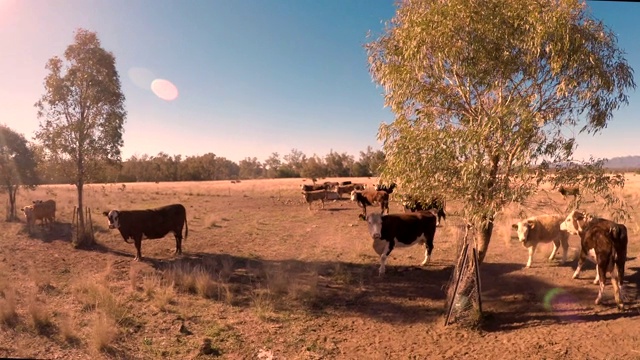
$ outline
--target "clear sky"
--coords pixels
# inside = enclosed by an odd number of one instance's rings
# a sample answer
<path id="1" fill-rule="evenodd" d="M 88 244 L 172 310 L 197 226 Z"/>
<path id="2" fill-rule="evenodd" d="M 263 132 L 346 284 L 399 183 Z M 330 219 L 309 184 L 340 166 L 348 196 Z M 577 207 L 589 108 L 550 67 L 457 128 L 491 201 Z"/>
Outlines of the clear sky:
<path id="1" fill-rule="evenodd" d="M 31 139 L 39 123 L 33 105 L 43 93 L 44 66 L 49 58 L 62 55 L 67 46 L 72 43 L 74 30 L 80 28 L 96 31 L 104 48 L 114 53 L 126 100 L 128 115 L 125 125 L 123 158 L 138 154 L 200 155 L 210 152 L 234 161 L 254 156 L 262 161 L 274 151 L 285 156 L 293 147 L 309 155 L 325 155 L 331 150 L 357 155 L 367 147 L 380 148 L 376 136 L 379 123 L 393 121 L 393 114 L 383 106 L 382 90 L 372 82 L 363 44 L 367 42 L 366 32 L 381 33 L 384 21 L 393 18 L 395 9 L 393 0 L 0 0 L 0 121 Z M 640 95 L 634 91 L 630 96 L 630 105 L 615 113 L 613 120 L 602 135 L 580 137 L 577 156 L 609 157 L 640 154 L 640 126 L 636 119 L 640 109 Z M 594 16 L 604 21 L 618 35 L 619 46 L 627 52 L 627 59 L 636 72 L 640 72 L 640 3 L 588 1 Z M 172 94 L 159 92 L 161 80 L 167 80 L 177 87 L 177 98 L 170 100 Z"/>

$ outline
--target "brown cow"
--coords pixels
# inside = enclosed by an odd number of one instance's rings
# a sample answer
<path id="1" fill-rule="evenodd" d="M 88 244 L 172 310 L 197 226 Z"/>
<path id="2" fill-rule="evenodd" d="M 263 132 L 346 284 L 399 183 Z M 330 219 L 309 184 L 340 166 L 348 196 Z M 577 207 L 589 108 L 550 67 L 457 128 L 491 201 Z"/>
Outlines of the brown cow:
<path id="1" fill-rule="evenodd" d="M 574 196 L 574 199 L 580 195 L 579 187 L 566 187 L 561 185 L 558 190 L 563 197 L 563 199 L 566 199 L 566 196 Z"/>
<path id="2" fill-rule="evenodd" d="M 351 193 L 351 200 L 357 203 L 359 206 L 363 208 L 363 214 L 361 215 L 363 218 L 367 216 L 366 209 L 367 206 L 371 206 L 377 203 L 381 205 L 381 212 L 383 215 L 386 208 L 387 213 L 389 213 L 389 194 L 384 191 L 377 191 L 367 190 L 363 191 L 353 190 Z"/>
<path id="3" fill-rule="evenodd" d="M 528 249 L 529 256 L 526 267 L 530 268 L 532 263 L 532 259 L 538 244 L 553 242 L 553 249 L 548 259 L 553 261 L 560 246 L 562 246 L 563 253 L 562 260 L 563 263 L 567 261 L 568 245 L 569 232 L 565 230 L 561 230 L 560 225 L 566 218 L 562 215 L 540 215 L 527 218 L 511 226 L 517 230 L 518 237 L 523 246 Z"/>
<path id="4" fill-rule="evenodd" d="M 50 199 L 45 201 L 38 200 L 34 201 L 32 205 L 26 206 L 21 209 L 25 216 L 27 225 L 30 232 L 35 224 L 36 220 L 41 220 L 43 226 L 48 226 L 50 227 L 55 220 L 56 205 L 55 201 Z"/>
<path id="5" fill-rule="evenodd" d="M 585 260 L 588 258 L 596 263 L 596 279 L 593 283 L 599 283 L 599 292 L 594 304 L 599 304 L 604 290 L 607 272 L 611 272 L 611 282 L 614 289 L 614 295 L 617 305 L 620 309 L 624 308 L 624 291 L 623 286 L 628 240 L 627 230 L 626 226 L 606 219 L 589 217 L 580 211 L 574 210 L 567 217 L 565 221 L 561 224 L 561 228 L 571 233 L 579 235 L 581 239 L 581 250 L 578 265 L 573 275 L 574 279 L 578 277 Z"/>
<path id="6" fill-rule="evenodd" d="M 188 227 L 186 219 L 186 210 L 184 206 L 180 204 L 173 204 L 153 209 L 137 210 L 114 210 L 102 212 L 107 217 L 109 222 L 109 229 L 118 229 L 126 243 L 129 238 L 134 240 L 136 251 L 135 261 L 139 261 L 142 259 L 141 250 L 141 242 L 143 238 L 148 239 L 158 239 L 162 238 L 172 231 L 176 240 L 176 247 L 175 254 L 182 254 L 181 246 L 183 238 L 182 233 L 183 225 L 185 228 L 184 240 L 188 234 Z"/>

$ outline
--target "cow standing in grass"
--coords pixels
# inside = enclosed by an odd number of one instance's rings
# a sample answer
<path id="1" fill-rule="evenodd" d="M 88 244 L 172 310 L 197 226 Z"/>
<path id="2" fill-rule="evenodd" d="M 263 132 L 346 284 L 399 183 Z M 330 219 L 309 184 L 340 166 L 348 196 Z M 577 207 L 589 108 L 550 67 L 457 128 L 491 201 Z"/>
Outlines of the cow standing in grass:
<path id="1" fill-rule="evenodd" d="M 39 200 L 33 201 L 32 205 L 26 206 L 21 209 L 25 216 L 26 221 L 29 232 L 31 232 L 36 220 L 41 220 L 43 226 L 51 227 L 51 226 L 55 220 L 56 206 L 56 202 L 52 199 L 44 201 Z"/>
<path id="2" fill-rule="evenodd" d="M 511 226 L 517 230 L 518 237 L 523 246 L 528 249 L 528 259 L 526 267 L 530 269 L 535 251 L 538 244 L 553 242 L 553 249 L 548 259 L 553 261 L 560 246 L 561 246 L 563 251 L 562 260 L 563 263 L 567 261 L 568 243 L 569 232 L 561 229 L 561 224 L 566 218 L 562 215 L 542 215 L 530 217 Z"/>
<path id="3" fill-rule="evenodd" d="M 142 259 L 141 250 L 141 243 L 143 239 L 158 239 L 162 238 L 171 232 L 175 235 L 176 247 L 175 254 L 182 254 L 181 244 L 183 240 L 182 231 L 185 226 L 184 240 L 188 234 L 188 227 L 186 217 L 186 208 L 181 204 L 173 204 L 153 209 L 137 210 L 114 210 L 102 212 L 108 219 L 109 225 L 109 229 L 118 229 L 124 240 L 133 239 L 136 249 L 135 261 L 139 261 Z"/>

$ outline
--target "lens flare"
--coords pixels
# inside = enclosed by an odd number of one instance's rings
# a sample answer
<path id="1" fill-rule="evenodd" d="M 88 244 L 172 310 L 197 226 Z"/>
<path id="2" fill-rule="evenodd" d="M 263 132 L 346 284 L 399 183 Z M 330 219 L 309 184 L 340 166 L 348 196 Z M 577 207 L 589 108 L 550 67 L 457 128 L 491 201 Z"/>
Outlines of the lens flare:
<path id="1" fill-rule="evenodd" d="M 178 96 L 178 90 L 176 86 L 168 80 L 162 79 L 154 79 L 151 84 L 151 90 L 160 98 L 166 101 L 171 101 L 175 100 Z"/>

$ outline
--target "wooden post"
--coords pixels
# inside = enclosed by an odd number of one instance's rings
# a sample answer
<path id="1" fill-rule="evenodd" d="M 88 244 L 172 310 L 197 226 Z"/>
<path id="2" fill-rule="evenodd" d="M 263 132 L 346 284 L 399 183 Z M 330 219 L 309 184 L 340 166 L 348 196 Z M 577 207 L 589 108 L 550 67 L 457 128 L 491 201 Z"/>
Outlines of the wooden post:
<path id="1" fill-rule="evenodd" d="M 88 216 L 87 217 L 89 221 L 89 224 L 91 233 L 91 237 L 94 242 L 95 240 L 94 235 L 94 231 L 92 221 L 91 212 L 89 208 L 87 206 L 87 212 Z"/>

